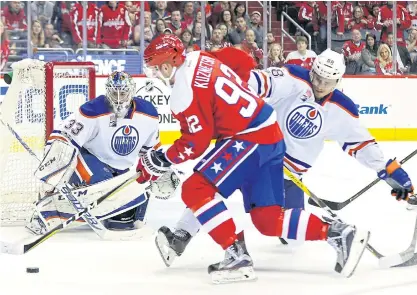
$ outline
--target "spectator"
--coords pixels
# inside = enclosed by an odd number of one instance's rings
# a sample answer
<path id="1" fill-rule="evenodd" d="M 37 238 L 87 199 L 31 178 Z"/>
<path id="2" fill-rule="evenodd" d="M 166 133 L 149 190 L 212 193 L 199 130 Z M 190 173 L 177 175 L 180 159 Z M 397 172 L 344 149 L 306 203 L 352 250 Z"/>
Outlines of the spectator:
<path id="1" fill-rule="evenodd" d="M 71 46 L 73 38 L 72 33 L 72 29 L 73 25 L 72 24 L 71 15 L 72 11 L 76 6 L 74 2 L 64 1 L 56 1 L 54 6 L 52 15 L 51 22 L 54 26 L 58 32 L 65 45 Z"/>
<path id="2" fill-rule="evenodd" d="M 267 49 L 269 53 L 270 47 L 274 42 L 275 44 L 275 38 L 272 32 L 270 31 L 268 31 L 266 36 L 267 42 Z"/>
<path id="3" fill-rule="evenodd" d="M 261 13 L 257 11 L 253 11 L 251 15 L 251 22 L 249 27 L 255 32 L 256 36 L 257 43 L 258 47 L 262 47 L 262 44 L 265 36 L 263 27 L 260 25 L 261 21 Z"/>
<path id="4" fill-rule="evenodd" d="M 388 45 L 386 44 L 381 44 L 378 49 L 377 55 L 377 59 L 375 61 L 375 67 L 376 71 L 378 74 L 387 75 L 401 75 L 402 73 L 399 66 L 397 61 L 397 71 L 395 74 L 393 71 L 393 63 L 391 51 Z"/>
<path id="5" fill-rule="evenodd" d="M 171 16 L 171 23 L 167 25 L 172 31 L 172 32 L 178 36 L 180 35 L 183 30 L 187 29 L 187 27 L 186 23 L 181 21 L 181 13 L 178 9 L 177 11 L 172 11 Z"/>
<path id="6" fill-rule="evenodd" d="M 359 6 L 355 6 L 353 16 L 351 20 L 347 25 L 347 30 L 363 30 L 367 28 L 372 29 L 373 27 L 373 23 L 368 21 L 364 16 L 363 9 Z"/>
<path id="7" fill-rule="evenodd" d="M 190 30 L 186 29 L 182 31 L 179 37 L 181 40 L 184 46 L 184 48 L 187 48 L 189 46 L 193 46 L 193 42 L 192 33 Z"/>
<path id="8" fill-rule="evenodd" d="M 280 67 L 284 65 L 285 59 L 283 53 L 283 51 L 280 44 L 276 43 L 273 43 L 270 48 L 268 54 L 268 67 Z"/>
<path id="9" fill-rule="evenodd" d="M 26 30 L 27 28 L 26 17 L 24 11 L 22 7 L 21 1 L 10 1 L 12 2 L 8 2 L 6 7 L 5 7 L 3 11 L 3 15 L 5 22 L 6 28 L 9 30 Z"/>
<path id="10" fill-rule="evenodd" d="M 362 65 L 361 72 L 370 73 L 374 73 L 376 72 L 375 65 L 375 61 L 377 57 L 378 48 L 375 35 L 369 32 L 366 36 L 366 45 L 361 54 L 362 61 Z"/>
<path id="11" fill-rule="evenodd" d="M 151 12 L 147 11 L 145 11 L 144 14 L 144 28 L 149 28 L 152 34 L 152 38 L 154 34 L 154 26 L 152 25 L 151 16 Z"/>
<path id="12" fill-rule="evenodd" d="M 248 25 L 250 23 L 250 19 L 246 11 L 246 5 L 242 3 L 238 3 L 234 9 L 234 11 L 233 9 L 235 19 L 237 19 L 239 17 L 243 17 Z"/>
<path id="13" fill-rule="evenodd" d="M 366 45 L 365 42 L 361 41 L 362 36 L 360 31 L 355 28 L 352 32 L 352 39 L 344 43 L 342 50 L 342 52 L 347 62 L 346 67 L 346 74 L 355 74 L 360 72 L 361 66 L 361 54 Z"/>
<path id="14" fill-rule="evenodd" d="M 219 24 L 223 24 L 226 25 L 228 32 L 229 35 L 235 28 L 235 24 L 234 16 L 231 11 L 232 10 L 223 10 L 220 15 Z"/>
<path id="15" fill-rule="evenodd" d="M 154 31 L 153 38 L 154 39 L 161 34 L 162 34 L 167 27 L 167 25 L 164 19 L 157 19 L 155 23 L 155 27 Z"/>
<path id="16" fill-rule="evenodd" d="M 217 28 L 220 29 L 221 32 L 223 36 L 223 40 L 229 43 L 230 43 L 229 35 L 228 33 L 228 29 L 226 25 L 222 23 L 220 24 L 219 24 Z"/>
<path id="17" fill-rule="evenodd" d="M 392 32 L 393 28 L 393 1 L 388 1 L 387 5 L 381 7 L 375 27 L 379 30 L 382 30 L 381 37 L 381 42 L 387 42 L 388 33 Z M 396 22 L 397 26 L 397 38 L 396 43 L 402 46 L 406 46 L 403 31 L 409 28 L 411 24 L 410 16 L 404 7 L 397 2 L 397 18 Z"/>
<path id="18" fill-rule="evenodd" d="M 183 16 L 183 21 L 186 25 L 188 29 L 191 29 L 194 21 L 195 16 L 194 13 L 194 3 L 190 1 L 186 1 L 188 2 L 185 2 Z"/>
<path id="19" fill-rule="evenodd" d="M 125 1 L 124 4 L 127 13 L 128 13 L 131 25 L 134 26 L 138 25 L 140 20 L 140 1 Z M 145 1 L 144 5 L 145 15 L 145 21 L 147 17 L 148 19 L 149 25 L 145 25 L 145 27 L 150 27 L 151 20 L 151 16 L 150 9 L 148 1 Z"/>
<path id="20" fill-rule="evenodd" d="M 206 34 L 206 39 L 209 40 L 211 39 L 211 35 L 213 30 L 213 28 L 208 22 L 206 18 L 205 22 Z M 196 18 L 193 25 L 193 30 L 197 23 L 202 23 L 202 15 L 201 10 L 198 10 L 196 16 Z"/>
<path id="21" fill-rule="evenodd" d="M 399 65 L 402 72 L 405 73 L 408 69 L 411 64 L 411 60 L 410 55 L 406 47 L 401 45 L 397 44 L 397 62 Z M 393 33 L 391 32 L 387 34 L 386 44 L 389 46 L 392 54 L 394 49 L 393 47 L 395 46 Z"/>
<path id="22" fill-rule="evenodd" d="M 245 32 L 245 38 L 241 43 L 241 48 L 253 57 L 258 64 L 262 64 L 263 53 L 262 49 L 259 48 L 256 41 L 256 35 L 253 29 L 246 29 Z M 244 20 L 242 16 L 238 19 Z"/>
<path id="23" fill-rule="evenodd" d="M 42 27 L 51 22 L 51 19 L 53 14 L 54 8 L 54 4 L 53 4 L 49 1 L 33 1 L 31 4 L 32 16 L 32 20 L 37 20 L 41 23 Z"/>
<path id="24" fill-rule="evenodd" d="M 58 33 L 54 30 L 54 26 L 51 24 L 46 24 L 45 27 L 44 31 L 45 39 L 45 48 L 59 48 L 63 47 L 61 46 L 64 42 L 60 37 Z"/>
<path id="25" fill-rule="evenodd" d="M 170 14 L 167 10 L 167 2 L 165 1 L 155 1 L 156 6 L 156 10 L 152 13 L 152 22 L 156 22 L 156 20 L 161 19 L 167 20 L 170 16 Z"/>
<path id="26" fill-rule="evenodd" d="M 201 47 L 201 40 L 202 24 L 200 23 L 195 23 L 191 32 L 192 34 L 193 43 L 197 45 L 200 49 Z M 209 40 L 211 37 L 211 33 L 210 35 L 206 36 L 206 40 Z"/>
<path id="27" fill-rule="evenodd" d="M 101 24 L 99 21 L 99 15 L 100 11 L 95 4 L 90 2 L 87 7 L 86 26 L 87 24 L 87 46 L 90 48 L 97 48 L 98 31 L 99 33 Z M 70 15 L 72 23 L 72 28 L 71 26 L 73 40 L 77 47 L 80 48 L 82 47 L 83 31 L 83 8 L 82 4 L 76 3 L 73 8 Z"/>
<path id="28" fill-rule="evenodd" d="M 312 20 L 313 16 L 313 8 L 316 4 L 316 2 L 314 1 L 306 1 L 301 4 L 301 6 L 298 15 L 298 23 L 311 35 L 313 35 L 314 31 Z"/>
<path id="29" fill-rule="evenodd" d="M 350 2 L 344 1 L 339 1 L 339 3 L 338 5 L 341 12 L 340 19 L 337 20 L 343 22 L 344 26 L 347 27 L 347 26 L 351 21 L 353 17 L 353 6 Z"/>
<path id="30" fill-rule="evenodd" d="M 368 28 L 379 31 L 382 31 L 379 29 L 377 29 L 376 24 L 380 10 L 380 8 L 378 5 L 374 5 L 372 8 L 371 13 L 367 16 L 368 24 Z"/>
<path id="31" fill-rule="evenodd" d="M 315 52 L 307 49 L 308 43 L 308 39 L 304 36 L 298 36 L 296 39 L 297 51 L 290 52 L 287 57 L 285 61 L 286 64 L 294 64 L 310 70 L 314 61 L 317 56 Z"/>
<path id="32" fill-rule="evenodd" d="M 126 13 L 125 7 L 119 4 L 118 1 L 108 1 L 108 4 L 102 5 L 99 16 L 98 34 L 98 39 L 97 43 L 101 43 L 101 47 L 105 49 L 117 49 L 126 48 L 130 33 L 130 20 Z M 103 53 L 106 54 L 123 54 L 126 52 L 120 51 L 107 51 Z"/>
<path id="33" fill-rule="evenodd" d="M 1 42 L 0 55 L 0 71 L 4 71 L 4 70 L 6 67 L 6 63 L 7 63 L 10 52 L 10 45 L 7 32 L 5 27 L 2 21 L 0 19 L 0 38 Z"/>
<path id="34" fill-rule="evenodd" d="M 32 22 L 31 42 L 33 48 L 43 48 L 45 45 L 45 37 L 44 32 L 42 28 L 41 23 L 37 20 L 36 20 Z"/>
<path id="35" fill-rule="evenodd" d="M 413 29 L 410 29 L 407 41 L 407 49 L 410 55 L 411 61 L 413 64 L 417 63 L 417 29 L 415 28 L 411 28 Z"/>
<path id="36" fill-rule="evenodd" d="M 213 51 L 222 48 L 226 47 L 230 47 L 233 45 L 229 42 L 228 42 L 224 39 L 225 35 L 224 34 L 221 30 L 222 29 L 218 28 L 213 30 L 211 40 L 206 42 L 205 49 L 208 51 Z"/>
<path id="37" fill-rule="evenodd" d="M 166 28 L 163 32 L 163 34 L 167 35 L 174 34 L 170 28 Z"/>
<path id="38" fill-rule="evenodd" d="M 140 44 L 141 34 L 140 36 L 141 30 L 140 25 L 138 25 L 134 27 L 134 30 L 132 35 L 130 39 L 127 43 L 128 47 L 129 48 L 133 49 L 140 50 Z M 144 28 L 144 44 L 145 48 L 148 46 L 152 39 L 152 33 L 149 27 L 148 28 Z"/>
<path id="39" fill-rule="evenodd" d="M 236 20 L 237 27 L 233 31 L 229 33 L 229 38 L 232 44 L 235 45 L 240 44 L 245 38 L 245 33 L 248 28 L 247 29 L 247 25 L 243 17 L 241 17 Z"/>
<path id="40" fill-rule="evenodd" d="M 221 15 L 223 12 L 227 10 L 232 14 L 231 6 L 230 5 L 228 1 L 220 1 L 216 4 L 214 5 L 212 14 L 211 15 L 208 20 L 209 22 L 213 27 L 213 28 L 217 27 L 218 24 L 222 22 L 223 18 Z"/>
<path id="41" fill-rule="evenodd" d="M 332 4 L 331 10 L 332 14 L 331 16 L 327 16 L 327 2 L 318 1 L 316 5 L 313 10 L 313 21 L 312 19 L 314 31 L 313 36 L 319 36 L 318 43 L 318 47 L 319 45 L 318 51 L 323 51 L 327 46 L 326 42 L 327 38 L 327 18 L 330 18 L 332 28 L 337 27 L 336 34 L 343 37 L 344 29 L 344 21 L 338 21 L 344 18 L 340 15 L 342 14 L 340 7 L 336 4 Z"/>

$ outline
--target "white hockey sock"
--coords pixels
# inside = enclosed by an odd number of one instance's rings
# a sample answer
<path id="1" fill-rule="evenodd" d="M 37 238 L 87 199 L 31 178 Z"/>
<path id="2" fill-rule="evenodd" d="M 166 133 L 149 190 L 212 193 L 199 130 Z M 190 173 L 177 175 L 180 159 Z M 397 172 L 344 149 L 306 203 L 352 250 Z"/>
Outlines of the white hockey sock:
<path id="1" fill-rule="evenodd" d="M 194 237 L 200 229 L 201 225 L 197 218 L 194 215 L 192 211 L 188 208 L 186 208 L 183 213 L 180 219 L 177 223 L 175 228 L 178 229 L 182 229 L 190 233 L 190 235 Z"/>

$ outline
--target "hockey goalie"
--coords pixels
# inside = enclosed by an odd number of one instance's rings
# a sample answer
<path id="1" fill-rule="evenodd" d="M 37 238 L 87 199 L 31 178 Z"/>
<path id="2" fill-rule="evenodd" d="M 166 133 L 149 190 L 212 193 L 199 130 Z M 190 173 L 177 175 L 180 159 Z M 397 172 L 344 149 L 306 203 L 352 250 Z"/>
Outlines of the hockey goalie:
<path id="1" fill-rule="evenodd" d="M 85 187 L 84 194 L 77 195 L 85 206 L 95 201 L 101 194 L 91 195 L 89 191 L 98 191 L 104 193 L 110 182 L 119 179 L 125 180 L 130 171 L 134 170 L 136 164 L 141 156 L 159 145 L 159 138 L 158 115 L 156 109 L 150 102 L 134 97 L 136 91 L 135 83 L 130 75 L 121 71 L 116 71 L 109 76 L 105 85 L 107 95 L 102 95 L 82 105 L 77 112 L 72 114 L 57 128 L 52 131 L 45 146 L 44 157 L 34 175 L 43 181 L 48 188 L 49 193 L 38 202 L 26 225 L 27 229 L 36 234 L 43 234 L 56 226 L 64 220 L 73 216 L 76 212 L 72 204 L 65 198 L 54 190 L 60 183 L 68 183 L 74 188 Z M 154 171 L 155 177 L 145 186 L 134 183 L 128 193 L 120 193 L 105 201 L 92 211 L 93 215 L 103 222 L 106 228 L 112 230 L 134 230 L 139 229 L 143 226 L 150 195 L 166 199 L 172 194 L 179 183 L 178 176 L 171 170 L 162 175 Z M 84 224 L 82 218 L 75 224 Z"/>

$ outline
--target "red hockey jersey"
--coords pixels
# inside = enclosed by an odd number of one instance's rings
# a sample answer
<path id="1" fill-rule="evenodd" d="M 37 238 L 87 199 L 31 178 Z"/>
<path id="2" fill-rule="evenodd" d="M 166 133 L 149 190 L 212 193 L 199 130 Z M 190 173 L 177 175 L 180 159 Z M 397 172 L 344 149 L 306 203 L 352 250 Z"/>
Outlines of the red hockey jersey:
<path id="1" fill-rule="evenodd" d="M 111 9 L 108 5 L 102 5 L 99 16 L 98 41 L 111 47 L 112 48 L 119 48 L 122 41 L 127 41 L 130 33 L 130 29 L 131 29 L 129 16 L 126 12 L 126 8 L 122 5 L 118 5 L 115 10 Z"/>
<path id="2" fill-rule="evenodd" d="M 17 14 L 10 12 L 9 7 L 10 6 L 6 6 L 3 10 L 2 15 L 3 16 L 5 20 L 5 24 L 8 30 L 23 29 L 23 30 L 27 29 L 26 17 L 23 9 L 20 9 L 18 13 Z"/>
<path id="3" fill-rule="evenodd" d="M 304 56 L 302 55 L 297 51 L 290 52 L 287 57 L 285 63 L 288 64 L 297 65 L 310 70 L 317 55 L 314 51 L 310 50 L 307 50 L 305 55 Z"/>
<path id="4" fill-rule="evenodd" d="M 87 23 L 87 37 L 88 41 L 95 43 L 97 42 L 97 35 L 99 30 L 100 24 L 98 21 L 99 14 L 99 10 L 94 3 L 89 3 L 87 9 L 87 17 L 86 21 Z M 74 42 L 78 44 L 82 41 L 83 21 L 83 8 L 81 4 L 78 3 L 73 6 L 71 13 L 72 28 L 71 29 Z"/>
<path id="5" fill-rule="evenodd" d="M 221 140 L 228 138 L 233 138 L 261 144 L 272 144 L 280 141 L 283 137 L 278 125 L 275 111 L 260 98 L 259 98 L 254 90 L 226 65 L 214 58 L 209 54 L 199 51 L 195 51 L 188 54 L 184 63 L 177 71 L 175 75 L 175 82 L 171 96 L 171 110 L 181 126 L 181 138 L 175 141 L 173 145 L 166 151 L 166 157 L 173 163 L 180 163 L 190 159 L 195 159 L 202 155 L 209 146 L 212 139 Z"/>
<path id="6" fill-rule="evenodd" d="M 344 43 L 342 50 L 343 54 L 346 58 L 356 55 L 360 55 L 363 49 L 365 48 L 366 44 L 365 42 L 359 42 L 359 44 L 355 44 L 352 40 L 349 40 Z"/>
<path id="7" fill-rule="evenodd" d="M 382 30 L 381 37 L 381 41 L 386 42 L 388 33 L 393 31 L 392 21 L 393 17 L 393 11 L 387 6 L 383 6 L 380 10 L 377 21 L 375 26 L 377 30 Z M 409 14 L 404 7 L 397 3 L 397 17 L 400 21 L 399 23 L 400 25 L 397 30 L 397 45 L 402 46 L 406 46 L 403 31 L 407 29 L 411 26 L 411 19 Z M 384 21 L 388 21 L 389 25 L 384 27 Z"/>

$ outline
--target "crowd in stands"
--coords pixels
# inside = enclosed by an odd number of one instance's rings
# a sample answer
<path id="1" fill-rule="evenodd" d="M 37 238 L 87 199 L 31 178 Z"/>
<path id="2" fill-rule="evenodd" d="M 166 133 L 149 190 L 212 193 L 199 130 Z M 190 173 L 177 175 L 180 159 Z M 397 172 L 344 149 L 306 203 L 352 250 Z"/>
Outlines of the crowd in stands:
<path id="1" fill-rule="evenodd" d="M 312 50 L 308 49 L 309 41 L 298 28 L 291 23 L 286 24 L 291 35 L 295 36 L 297 50 L 291 52 L 283 47 L 274 30 L 268 30 L 262 26 L 262 9 L 247 11 L 246 1 L 208 1 L 205 7 L 205 23 L 199 2 L 183 1 L 146 1 L 143 13 L 144 28 L 140 28 L 141 5 L 140 1 L 89 1 L 86 11 L 87 43 L 89 53 L 102 54 L 139 54 L 142 33 L 145 47 L 156 37 L 161 34 L 176 34 L 183 42 L 188 51 L 199 50 L 204 46 L 205 51 L 214 51 L 224 47 L 235 46 L 251 54 L 263 69 L 263 41 L 267 42 L 267 66 L 281 66 L 285 64 L 296 64 L 310 69 L 317 55 L 327 47 L 327 19 L 331 22 L 332 47 L 344 55 L 347 67 L 346 74 L 381 74 L 388 75 L 417 73 L 417 1 L 397 2 L 397 37 L 395 41 L 392 32 L 394 23 L 392 1 L 331 1 L 331 17 L 327 16 L 328 9 L 326 1 L 277 1 L 273 2 L 273 10 L 279 16 L 285 10 L 312 38 Z M 1 38 L 0 71 L 5 70 L 10 63 L 27 51 L 28 43 L 35 50 L 42 48 L 67 48 L 75 51 L 83 46 L 83 7 L 80 1 L 2 1 L 1 6 L 0 31 Z M 396 46 L 397 58 L 396 72 L 394 72 L 393 59 L 394 46 Z M 31 32 L 27 32 L 29 20 Z M 202 29 L 206 38 L 202 41 Z M 29 8 L 31 19 L 27 19 Z"/>

